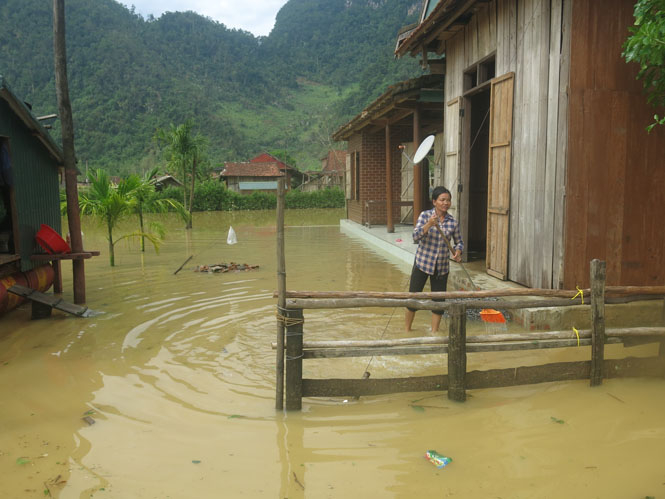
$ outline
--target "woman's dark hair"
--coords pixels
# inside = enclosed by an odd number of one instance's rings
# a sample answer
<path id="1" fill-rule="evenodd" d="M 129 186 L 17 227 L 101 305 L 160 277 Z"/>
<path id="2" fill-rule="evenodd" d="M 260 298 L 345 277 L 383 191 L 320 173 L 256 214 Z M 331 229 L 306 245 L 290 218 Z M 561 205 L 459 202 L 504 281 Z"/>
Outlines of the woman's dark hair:
<path id="1" fill-rule="evenodd" d="M 441 194 L 448 194 L 452 197 L 450 191 L 446 188 L 442 186 L 438 186 L 433 189 L 432 194 L 432 202 L 436 201 Z"/>

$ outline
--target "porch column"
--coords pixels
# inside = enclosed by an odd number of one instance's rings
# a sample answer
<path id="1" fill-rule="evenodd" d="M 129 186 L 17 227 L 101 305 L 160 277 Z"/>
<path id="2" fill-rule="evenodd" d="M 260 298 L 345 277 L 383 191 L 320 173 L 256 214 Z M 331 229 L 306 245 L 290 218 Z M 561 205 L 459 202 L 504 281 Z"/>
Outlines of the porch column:
<path id="1" fill-rule="evenodd" d="M 422 171 L 421 164 L 419 163 L 413 165 L 413 225 L 416 225 L 419 215 L 423 210 L 422 187 Z M 413 115 L 413 138 L 414 150 L 412 154 L 415 154 L 416 149 L 420 144 L 420 109 L 417 103 Z"/>
<path id="2" fill-rule="evenodd" d="M 391 129 L 390 128 L 390 124 L 386 124 L 385 129 L 385 143 L 386 173 L 386 189 L 387 231 L 389 233 L 394 233 L 394 226 L 392 208 L 392 148 L 390 136 Z"/>

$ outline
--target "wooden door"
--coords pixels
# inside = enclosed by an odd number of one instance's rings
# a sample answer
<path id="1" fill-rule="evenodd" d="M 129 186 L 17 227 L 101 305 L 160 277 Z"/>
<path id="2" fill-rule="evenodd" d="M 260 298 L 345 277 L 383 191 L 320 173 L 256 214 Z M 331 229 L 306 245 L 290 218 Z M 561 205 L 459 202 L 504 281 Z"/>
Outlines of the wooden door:
<path id="1" fill-rule="evenodd" d="M 508 254 L 511 162 L 512 137 L 514 74 L 511 72 L 492 80 L 490 96 L 489 159 L 488 166 L 488 201 L 486 265 L 488 274 L 506 280 L 508 272 Z"/>
<path id="2" fill-rule="evenodd" d="M 463 228 L 465 221 L 460 219 L 459 213 L 461 200 L 458 194 L 458 184 L 460 181 L 460 164 L 461 159 L 460 155 L 461 133 L 462 97 L 457 97 L 447 102 L 445 112 L 444 133 L 445 153 L 443 173 L 443 185 L 449 188 L 453 196 L 453 204 L 449 210 L 456 219 L 460 220 Z M 462 232 L 464 236 L 464 230 Z"/>

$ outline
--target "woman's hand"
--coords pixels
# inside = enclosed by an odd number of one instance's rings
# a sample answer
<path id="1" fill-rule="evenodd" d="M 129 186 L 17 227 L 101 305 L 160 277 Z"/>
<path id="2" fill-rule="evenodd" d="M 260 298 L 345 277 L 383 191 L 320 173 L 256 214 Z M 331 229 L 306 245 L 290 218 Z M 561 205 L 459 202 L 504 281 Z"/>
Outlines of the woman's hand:
<path id="1" fill-rule="evenodd" d="M 462 253 L 458 248 L 455 252 L 455 253 L 453 256 L 453 260 L 459 263 L 461 263 L 462 259 Z"/>

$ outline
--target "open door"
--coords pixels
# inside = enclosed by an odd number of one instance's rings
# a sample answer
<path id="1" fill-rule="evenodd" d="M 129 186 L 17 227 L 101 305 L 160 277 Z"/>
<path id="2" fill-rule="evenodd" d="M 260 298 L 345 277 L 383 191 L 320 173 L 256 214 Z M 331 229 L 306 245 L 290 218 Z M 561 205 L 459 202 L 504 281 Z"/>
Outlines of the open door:
<path id="1" fill-rule="evenodd" d="M 495 277 L 506 280 L 508 272 L 508 249 L 509 225 L 511 156 L 512 146 L 512 132 L 514 73 L 511 72 L 491 80 L 488 176 L 487 244 L 486 255 L 487 273 Z"/>
<path id="2" fill-rule="evenodd" d="M 463 111 L 462 97 L 458 97 L 446 102 L 444 130 L 445 150 L 445 155 L 443 177 L 443 185 L 449 188 L 453 196 L 453 205 L 449 211 L 461 224 L 463 240 L 464 239 L 466 230 L 466 221 L 460 216 L 461 196 L 458 190 L 458 185 L 463 182 L 460 175 L 461 161 L 460 151 L 462 126 L 461 122 Z"/>

